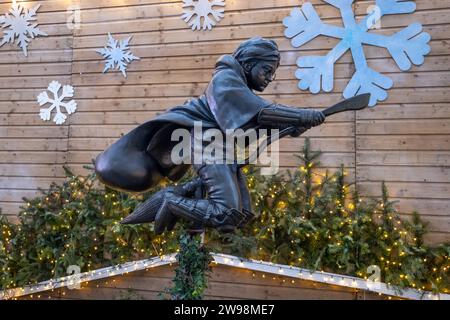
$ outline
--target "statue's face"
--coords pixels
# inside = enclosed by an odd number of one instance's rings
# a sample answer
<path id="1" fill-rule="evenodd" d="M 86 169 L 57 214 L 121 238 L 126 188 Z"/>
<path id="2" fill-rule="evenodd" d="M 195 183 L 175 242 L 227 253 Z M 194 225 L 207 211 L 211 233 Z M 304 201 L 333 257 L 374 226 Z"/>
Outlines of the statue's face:
<path id="1" fill-rule="evenodd" d="M 269 84 L 271 82 L 275 79 L 275 73 L 278 66 L 278 61 L 260 61 L 255 65 L 254 65 L 250 72 L 249 77 L 249 83 L 251 88 L 257 91 L 262 92 Z"/>

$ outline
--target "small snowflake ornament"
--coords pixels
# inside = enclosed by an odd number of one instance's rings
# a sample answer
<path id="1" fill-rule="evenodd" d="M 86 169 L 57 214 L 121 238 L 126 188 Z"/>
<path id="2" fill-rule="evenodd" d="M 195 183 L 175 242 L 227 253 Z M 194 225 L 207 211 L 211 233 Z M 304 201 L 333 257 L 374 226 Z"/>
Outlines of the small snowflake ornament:
<path id="1" fill-rule="evenodd" d="M 129 50 L 128 44 L 132 37 L 120 41 L 116 40 L 108 32 L 108 44 L 103 48 L 95 51 L 99 53 L 106 59 L 105 69 L 104 67 L 103 73 L 110 69 L 117 69 L 121 71 L 124 77 L 126 77 L 126 69 L 128 63 L 134 60 L 139 60 L 140 58 L 133 55 Z"/>
<path id="2" fill-rule="evenodd" d="M 376 10 L 379 14 L 375 18 L 372 12 L 359 22 L 356 21 L 352 8 L 353 0 L 323 0 L 339 9 L 344 24 L 344 28 L 323 23 L 311 3 L 305 3 L 301 8 L 294 8 L 288 17 L 283 20 L 285 28 L 285 36 L 291 39 L 291 44 L 295 47 L 299 47 L 321 35 L 342 39 L 326 56 L 310 56 L 300 57 L 297 61 L 298 69 L 295 74 L 299 82 L 298 87 L 303 90 L 309 89 L 311 93 L 317 93 L 322 89 L 326 92 L 333 91 L 334 69 L 334 64 L 339 59 L 349 50 L 351 51 L 356 71 L 344 91 L 342 96 L 349 98 L 358 94 L 370 93 L 371 97 L 369 105 L 374 106 L 388 97 L 387 90 L 393 87 L 392 79 L 375 71 L 369 67 L 363 50 L 363 44 L 367 44 L 386 48 L 398 66 L 403 71 L 409 70 L 413 65 L 420 65 L 424 63 L 424 58 L 431 50 L 428 44 L 431 38 L 429 34 L 422 31 L 421 24 L 415 23 L 390 36 L 367 32 L 385 15 L 413 13 L 416 8 L 414 1 L 392 0 L 376 0 Z"/>
<path id="3" fill-rule="evenodd" d="M 0 43 L 0 47 L 7 43 L 14 43 L 17 36 L 17 43 L 20 48 L 22 48 L 24 55 L 27 56 L 27 47 L 30 41 L 36 37 L 34 36 L 47 36 L 47 34 L 39 29 L 36 24 L 31 23 L 36 20 L 36 13 L 40 6 L 40 3 L 31 9 L 25 9 L 14 1 L 13 0 L 12 8 L 8 11 L 12 14 L 10 16 L 7 12 L 4 16 L 0 16 L 0 26 L 2 29 L 9 28 L 4 33 L 3 39 Z"/>
<path id="4" fill-rule="evenodd" d="M 224 8 L 220 8 L 214 9 L 214 6 L 222 7 L 226 6 L 224 0 L 183 0 L 183 8 L 185 8 L 183 11 L 182 19 L 194 30 L 206 29 L 211 30 L 224 16 Z M 212 19 L 208 16 L 211 15 L 215 19 Z M 191 7 L 191 10 L 185 9 Z M 203 18 L 203 26 L 201 21 Z"/>
<path id="5" fill-rule="evenodd" d="M 57 81 L 52 81 L 46 89 L 52 93 L 53 98 L 49 97 L 46 90 L 38 95 L 37 100 L 40 106 L 49 103 L 52 105 L 48 108 L 40 109 L 40 113 L 39 115 L 42 120 L 46 121 L 50 120 L 52 111 L 54 109 L 56 109 L 56 114 L 53 119 L 54 122 L 59 125 L 63 124 L 68 117 L 61 111 L 61 107 L 64 107 L 67 113 L 71 114 L 75 112 L 77 108 L 77 103 L 73 100 L 69 100 L 68 102 L 64 102 L 64 99 L 73 97 L 74 93 L 74 90 L 72 86 L 68 85 L 63 86 L 61 96 L 59 96 L 59 91 L 61 88 L 61 84 Z"/>

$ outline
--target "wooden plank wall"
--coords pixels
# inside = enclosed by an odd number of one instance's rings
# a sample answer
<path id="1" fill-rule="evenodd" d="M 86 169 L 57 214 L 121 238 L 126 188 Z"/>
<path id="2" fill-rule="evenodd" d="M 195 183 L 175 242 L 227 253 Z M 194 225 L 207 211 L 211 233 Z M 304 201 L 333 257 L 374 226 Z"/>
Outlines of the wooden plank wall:
<path id="1" fill-rule="evenodd" d="M 221 300 L 225 299 L 242 300 L 254 299 L 263 300 L 377 300 L 387 299 L 387 297 L 366 291 L 302 280 L 266 274 L 245 269 L 233 268 L 225 266 L 215 266 L 210 276 L 208 287 L 205 294 L 205 300 Z M 160 293 L 172 286 L 172 280 L 175 276 L 173 267 L 165 266 L 131 273 L 123 276 L 116 276 L 82 285 L 80 290 L 70 290 L 65 288 L 24 297 L 22 299 L 61 300 L 152 300 L 161 299 Z"/>
<path id="2" fill-rule="evenodd" d="M 47 188 L 52 181 L 61 182 L 64 175 L 62 165 L 67 162 L 69 122 L 57 127 L 53 122 L 42 122 L 39 117 L 39 106 L 36 100 L 39 93 L 45 90 L 51 81 L 57 80 L 63 84 L 71 84 L 73 31 L 67 28 L 66 19 L 67 1 L 31 1 L 21 3 L 27 8 L 41 4 L 37 17 L 40 29 L 48 34 L 48 37 L 39 37 L 33 40 L 29 46 L 28 57 L 25 57 L 17 45 L 6 44 L 0 47 L 0 206 L 4 214 L 13 215 L 17 213 L 23 197 L 33 197 L 37 192 L 37 188 Z M 0 14 L 7 12 L 11 6 L 11 1 L 0 1 Z"/>
<path id="3" fill-rule="evenodd" d="M 314 95 L 299 90 L 293 74 L 297 57 L 303 54 L 324 56 L 338 41 L 320 37 L 299 49 L 294 49 L 283 35 L 284 28 L 280 21 L 302 0 L 226 0 L 225 18 L 211 31 L 191 31 L 180 18 L 182 1 L 168 0 L 117 0 L 79 1 L 48 0 L 22 2 L 27 7 L 39 3 L 38 19 L 41 29 L 51 35 L 31 41 L 28 59 L 14 46 L 7 44 L 0 48 L 0 204 L 6 215 L 16 215 L 22 196 L 32 196 L 38 187 L 46 188 L 51 181 L 60 181 L 63 175 L 61 164 L 67 164 L 78 172 L 101 151 L 123 134 L 156 114 L 202 93 L 211 76 L 213 66 L 219 55 L 231 53 L 242 40 L 258 35 L 276 40 L 283 55 L 276 81 L 262 94 L 265 98 L 289 105 L 322 108 L 342 99 L 341 92 L 355 70 L 348 52 L 335 66 L 335 93 Z M 336 115 L 323 126 L 309 130 L 313 148 L 322 150 L 321 167 L 335 169 L 342 163 L 347 167 L 349 180 L 357 183 L 368 196 L 380 195 L 380 181 L 386 180 L 395 200 L 400 200 L 399 209 L 407 213 L 417 209 L 430 224 L 430 242 L 437 243 L 450 240 L 450 145 L 449 46 L 450 0 L 418 0 L 416 13 L 383 17 L 381 33 L 391 34 L 418 20 L 432 37 L 430 54 L 423 65 L 401 73 L 384 48 L 364 47 L 370 66 L 392 78 L 396 84 L 389 92 L 389 99 L 372 110 Z M 53 79 L 74 86 L 78 109 L 62 127 L 39 120 L 36 97 Z M 104 65 L 101 56 L 94 50 L 105 46 L 108 31 L 121 39 L 132 35 L 131 50 L 142 59 L 129 64 L 126 80 L 119 72 L 102 73 Z M 292 152 L 298 152 L 303 144 L 303 138 L 290 138 L 281 142 L 281 164 L 284 170 L 295 167 L 298 163 Z M 320 0 L 311 0 L 325 22 L 341 24 L 338 10 Z M 67 6 L 76 2 L 81 8 L 81 28 L 73 30 L 66 28 Z M 373 1 L 355 1 L 355 10 L 360 18 Z M 11 1 L 0 1 L 0 12 L 6 12 Z"/>
<path id="4" fill-rule="evenodd" d="M 382 28 L 397 29 L 419 20 L 424 26 L 424 30 L 431 35 L 431 52 L 422 66 L 414 66 L 409 72 L 400 72 L 391 59 L 382 60 L 381 64 L 369 62 L 369 66 L 373 66 L 394 79 L 394 89 L 390 90 L 388 100 L 373 109 L 358 113 L 355 121 L 356 169 L 356 180 L 361 191 L 368 195 L 377 196 L 381 195 L 380 181 L 385 181 L 392 197 L 401 202 L 397 206 L 401 211 L 410 213 L 415 210 L 419 211 L 426 220 L 430 221 L 430 230 L 434 232 L 428 236 L 428 242 L 439 243 L 449 240 L 450 220 L 450 120 L 449 89 L 450 79 L 448 39 L 450 35 L 450 1 L 421 1 L 417 2 L 417 11 L 412 15 L 383 17 Z"/>

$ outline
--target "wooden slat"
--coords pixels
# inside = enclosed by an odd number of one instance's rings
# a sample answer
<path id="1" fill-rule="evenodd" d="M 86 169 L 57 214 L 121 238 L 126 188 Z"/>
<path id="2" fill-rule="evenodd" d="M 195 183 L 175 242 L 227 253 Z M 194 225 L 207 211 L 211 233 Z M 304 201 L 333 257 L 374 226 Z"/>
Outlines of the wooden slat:
<path id="1" fill-rule="evenodd" d="M 416 166 L 412 167 L 404 166 L 360 166 L 357 168 L 359 181 L 393 181 L 397 182 L 401 181 L 408 182 L 437 182 L 448 183 L 450 175 L 450 167 L 420 167 Z"/>
<path id="2" fill-rule="evenodd" d="M 28 56 L 24 56 L 21 50 L 9 51 L 0 51 L 0 60 L 2 64 L 22 63 L 39 63 L 46 62 L 44 63 L 67 62 L 72 62 L 72 49 L 62 48 L 57 50 L 45 50 L 47 49 L 39 50 L 33 50 L 33 54 L 29 54 Z"/>
<path id="3" fill-rule="evenodd" d="M 399 104 L 395 105 L 380 105 L 375 108 L 367 109 L 357 112 L 357 120 L 369 120 L 404 119 L 416 119 L 419 114 L 422 119 L 435 119 L 450 118 L 450 104 Z"/>
<path id="4" fill-rule="evenodd" d="M 450 194 L 450 183 L 414 183 L 394 182 L 390 182 L 385 184 L 388 187 L 389 193 L 392 197 L 399 198 L 443 199 L 444 200 L 447 198 L 446 195 Z M 357 187 L 361 188 L 361 192 L 366 195 L 371 196 L 381 197 L 381 190 L 380 183 L 376 182 L 360 182 Z"/>
<path id="5" fill-rule="evenodd" d="M 449 135 L 402 135 L 398 136 L 394 135 L 386 135 L 386 137 L 380 136 L 357 136 L 356 139 L 357 150 L 390 150 L 394 151 L 399 150 L 411 151 L 409 150 L 430 151 L 435 151 L 439 153 L 443 151 L 447 151 L 450 143 L 450 139 Z"/>
<path id="6" fill-rule="evenodd" d="M 68 48 L 72 46 L 73 37 L 70 35 L 63 35 L 59 36 L 37 37 L 31 42 L 30 42 L 27 50 L 29 56 L 35 55 L 34 50 L 47 50 L 52 49 L 52 50 Z M 0 47 L 0 52 L 19 51 L 22 56 L 23 54 L 21 48 L 18 48 L 16 44 L 6 44 Z M 62 30 L 67 30 L 66 25 L 61 26 Z M 47 31 L 44 27 L 42 30 L 43 31 L 51 34 L 51 31 Z"/>
<path id="7" fill-rule="evenodd" d="M 23 139 L 5 138 L 0 140 L 0 150 L 3 151 L 63 151 L 67 150 L 67 140 L 63 138 L 58 139 L 45 139 L 41 138 L 35 139 Z"/>
<path id="8" fill-rule="evenodd" d="M 15 177 L 64 177 L 64 172 L 62 166 L 45 165 L 35 164 L 0 164 L 0 177 L 4 176 Z"/>
<path id="9" fill-rule="evenodd" d="M 45 64 L 39 63 L 15 64 L 0 64 L 0 75 L 2 78 L 8 76 L 24 76 L 41 75 L 43 74 L 55 76 L 63 76 L 71 73 L 72 69 L 71 63 L 63 62 L 57 62 L 53 63 L 49 63 Z"/>
<path id="10" fill-rule="evenodd" d="M 361 136 L 368 135 L 388 135 L 392 134 L 394 135 L 411 134 L 409 133 L 418 134 L 450 134 L 450 124 L 447 119 L 432 119 L 408 120 L 403 119 L 399 120 L 364 120 L 358 121 L 356 128 L 356 133 Z"/>
<path id="11" fill-rule="evenodd" d="M 20 206 L 21 208 L 24 204 L 22 201 L 20 202 L 0 202 L 0 206 L 1 214 L 7 216 L 17 216 L 17 215 L 20 211 Z"/>
<path id="12" fill-rule="evenodd" d="M 390 165 L 425 166 L 448 166 L 450 163 L 450 151 L 440 151 L 438 145 L 435 151 L 425 151 L 421 150 L 417 151 L 382 151 L 358 150 L 357 157 L 357 164 L 362 165 L 380 165 L 378 164 Z M 370 146 L 366 147 L 370 149 Z"/>
<path id="13" fill-rule="evenodd" d="M 68 125 L 60 126 L 53 125 L 49 125 L 33 126 L 0 126 L 0 138 L 34 138 L 39 137 L 44 138 L 63 137 L 67 136 L 68 129 Z"/>
<path id="14" fill-rule="evenodd" d="M 189 56 L 157 58 L 143 58 L 137 63 L 130 63 L 127 69 L 127 74 L 131 74 L 138 71 L 171 71 L 190 70 L 191 74 L 195 70 L 203 69 L 210 72 L 221 55 L 215 55 L 197 56 L 193 54 Z M 413 66 L 411 72 L 438 71 L 444 71 L 449 69 L 449 56 L 446 55 L 442 56 L 429 56 L 422 66 Z M 98 74 L 102 72 L 104 68 L 99 59 L 95 61 L 77 61 L 73 63 L 73 73 L 82 76 L 88 74 Z M 280 79 L 289 77 L 293 78 L 297 57 L 293 54 L 283 54 L 280 67 L 277 71 L 277 78 Z M 385 73 L 400 72 L 399 68 L 393 60 L 384 58 L 377 58 L 369 59 L 371 67 L 379 72 Z M 335 74 L 341 77 L 350 77 L 353 73 L 352 62 L 348 58 L 341 60 L 335 65 Z M 8 72 L 14 72 L 12 75 L 35 74 L 41 69 L 36 66 L 32 65 L 31 69 L 21 68 L 19 64 L 17 70 L 10 70 L 10 68 L 0 66 L 0 70 L 3 69 Z M 48 70 L 56 74 L 62 70 L 64 66 L 56 65 Z M 118 71 L 109 71 L 111 74 L 120 75 Z M 314 52 L 308 52 L 308 55 L 314 55 Z M 317 50 L 318 55 L 323 53 Z"/>
<path id="15" fill-rule="evenodd" d="M 142 59 L 149 58 L 163 58 L 168 57 L 191 56 L 197 57 L 207 55 L 219 55 L 232 53 L 242 40 L 227 40 L 229 41 L 219 40 L 221 41 L 207 42 L 181 43 L 176 43 L 167 45 L 161 44 L 154 44 L 135 47 L 132 51 Z M 324 43 L 320 46 L 302 48 L 297 50 L 293 48 L 288 40 L 281 36 L 273 38 L 278 44 L 281 55 L 281 63 L 294 64 L 296 58 L 300 55 L 325 55 L 336 44 L 336 40 L 332 43 Z M 74 61 L 84 60 L 95 60 L 100 61 L 101 57 L 98 53 L 89 49 L 80 49 L 74 48 Z M 448 41 L 435 39 L 430 41 L 430 45 L 432 49 L 431 56 L 442 55 L 448 55 L 448 49 L 450 45 Z M 390 57 L 384 48 L 372 47 L 364 53 L 369 59 L 385 57 Z M 346 53 L 339 61 L 344 62 L 350 62 L 352 58 L 350 54 Z"/>
<path id="16" fill-rule="evenodd" d="M 158 7 L 152 6 L 142 6 L 134 10 L 129 10 L 129 16 L 123 15 L 123 11 L 119 9 L 103 9 L 101 18 L 99 20 L 98 11 L 82 11 L 81 19 L 87 26 L 76 31 L 78 36 L 82 36 L 112 33 L 143 32 L 151 30 L 177 30 L 186 28 L 186 23 L 179 17 L 180 9 L 178 4 L 162 4 Z M 236 26 L 251 25 L 263 23 L 274 23 L 281 22 L 284 18 L 290 14 L 291 8 L 275 8 L 231 12 L 227 6 L 227 12 L 216 28 L 222 28 L 228 26 Z M 433 22 L 433 20 L 442 23 L 448 22 L 447 12 L 449 8 L 438 11 L 417 11 L 411 15 L 391 17 L 386 16 L 383 20 L 383 27 L 387 28 L 404 25 L 411 21 L 422 21 L 425 25 Z M 341 25 L 340 18 L 336 9 L 329 6 L 317 6 L 319 14 L 323 20 L 330 24 Z M 164 24 L 162 24 L 160 19 L 161 15 L 164 20 Z M 134 17 L 140 14 L 139 21 Z M 48 18 L 44 16 L 43 19 Z M 108 21 L 101 21 L 103 19 Z"/>
<path id="17" fill-rule="evenodd" d="M 42 193 L 38 190 L 18 190 L 10 189 L 12 190 L 4 189 L 0 194 L 0 203 L 5 202 L 11 202 L 15 203 L 22 202 L 24 198 L 31 199 L 41 195 Z"/>
<path id="18" fill-rule="evenodd" d="M 53 182 L 61 184 L 64 180 L 63 178 L 51 177 L 47 177 L 43 178 L 39 177 L 12 177 L 7 175 L 0 177 L 0 189 L 3 190 L 9 189 L 32 190 L 40 188 L 45 189 L 49 187 Z"/>
<path id="19" fill-rule="evenodd" d="M 429 232 L 448 233 L 448 234 L 450 238 L 450 232 L 448 232 L 448 231 L 450 227 L 450 217 L 448 216 L 431 216 L 423 215 L 422 213 L 421 218 L 422 218 L 424 222 L 428 223 L 428 228 Z M 412 220 L 412 216 L 401 215 L 402 219 L 411 221 Z"/>
<path id="20" fill-rule="evenodd" d="M 442 233 L 432 232 L 434 233 L 429 233 L 424 236 L 425 242 L 428 244 L 436 246 L 437 245 L 450 242 L 450 234 L 448 233 Z"/>
<path id="21" fill-rule="evenodd" d="M 60 166 L 66 162 L 66 152 L 58 152 L 54 151 L 50 152 L 36 151 L 0 151 L 0 163 L 11 164 L 11 163 L 16 164 L 55 164 L 58 166 Z"/>

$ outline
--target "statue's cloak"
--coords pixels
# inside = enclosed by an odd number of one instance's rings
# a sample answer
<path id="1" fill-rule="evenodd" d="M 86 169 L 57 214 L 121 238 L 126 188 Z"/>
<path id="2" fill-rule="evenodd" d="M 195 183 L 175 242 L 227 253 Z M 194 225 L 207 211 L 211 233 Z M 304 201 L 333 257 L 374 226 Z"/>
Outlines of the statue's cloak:
<path id="1" fill-rule="evenodd" d="M 151 120 L 137 127 L 122 137 L 97 157 L 95 165 L 97 174 L 102 182 L 113 188 L 127 191 L 140 192 L 153 188 L 164 176 L 176 182 L 184 175 L 190 166 L 186 164 L 178 165 L 173 164 L 170 158 L 171 150 L 178 142 L 171 141 L 171 133 L 178 128 L 191 129 L 196 121 L 201 121 L 203 128 L 218 128 L 225 133 L 227 129 L 247 129 L 255 125 L 254 119 L 261 109 L 272 104 L 258 96 L 249 88 L 244 71 L 240 64 L 231 55 L 224 55 L 217 61 L 213 77 L 204 94 L 198 98 L 189 100 L 185 104 L 170 109 Z"/>

